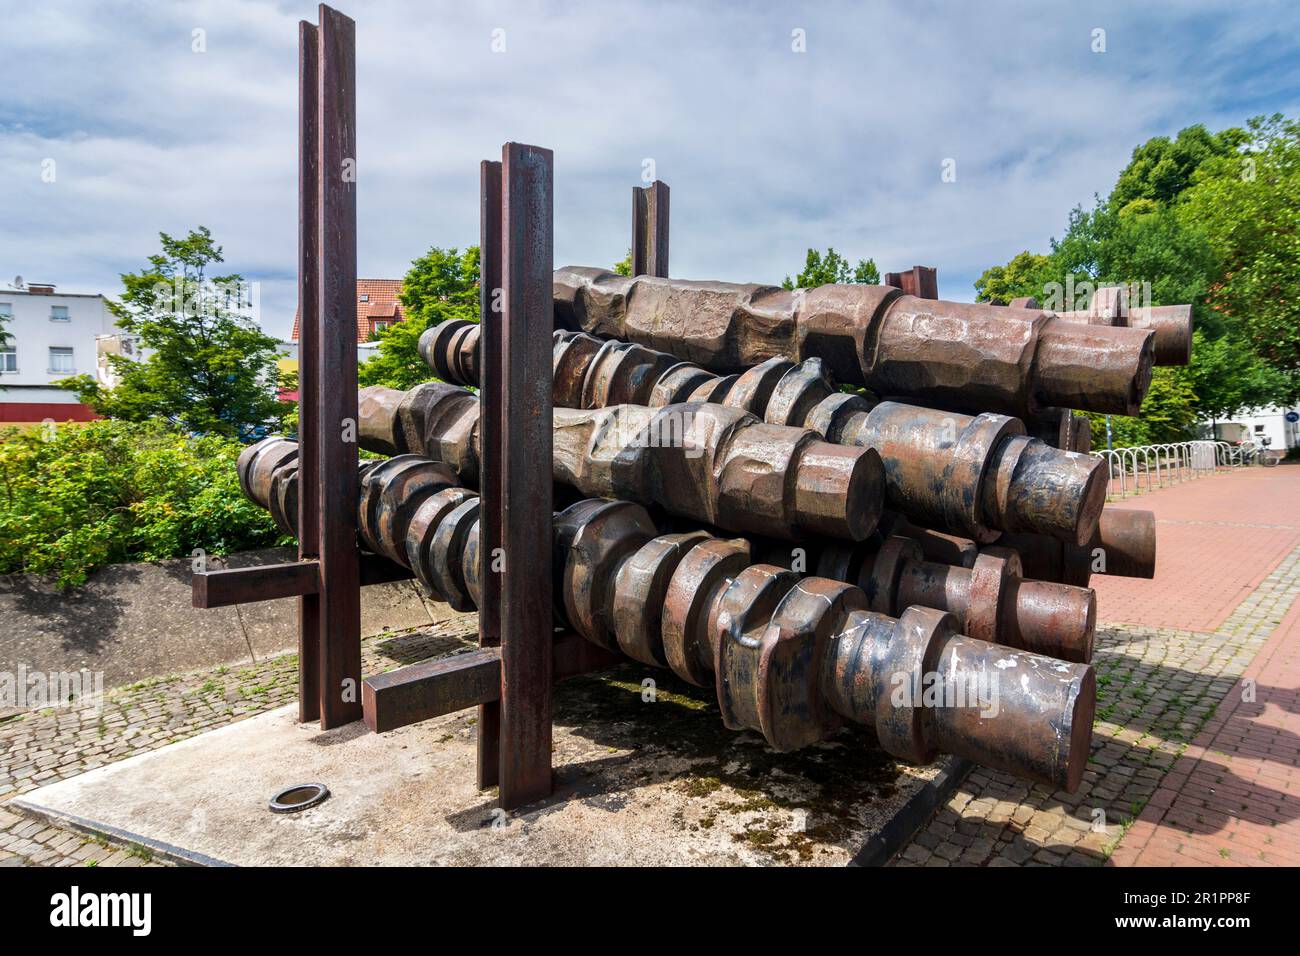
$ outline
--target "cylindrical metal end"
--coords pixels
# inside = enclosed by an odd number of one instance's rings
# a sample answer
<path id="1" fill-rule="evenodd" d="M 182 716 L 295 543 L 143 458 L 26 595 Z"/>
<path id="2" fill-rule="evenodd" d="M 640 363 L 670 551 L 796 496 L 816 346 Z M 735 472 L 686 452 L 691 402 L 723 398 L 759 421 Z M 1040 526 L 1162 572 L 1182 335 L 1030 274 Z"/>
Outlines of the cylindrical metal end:
<path id="1" fill-rule="evenodd" d="M 1013 646 L 1047 656 L 1073 662 L 1088 663 L 1093 653 L 1096 622 L 1096 595 L 1092 589 L 1036 580 L 1021 580 L 1015 587 L 1014 624 L 1015 638 Z"/>
<path id="2" fill-rule="evenodd" d="M 450 319 L 424 330 L 418 341 L 419 353 L 426 363 L 442 381 L 463 386 L 478 386 L 478 360 L 480 337 L 480 327 L 478 323 L 462 319 Z"/>
<path id="3" fill-rule="evenodd" d="M 1045 326 L 1040 337 L 1035 364 L 1037 376 L 1033 399 L 1038 407 L 1053 406 L 1129 416 L 1137 415 L 1149 387 L 1154 359 L 1154 334 L 1143 329 L 1079 324 L 1055 318 Z"/>
<path id="4" fill-rule="evenodd" d="M 814 440 L 803 447 L 796 466 L 795 485 L 796 522 L 806 531 L 861 541 L 876 528 L 883 505 L 884 489 L 884 469 L 879 455 L 872 449 L 856 448 Z"/>
<path id="5" fill-rule="evenodd" d="M 1040 440 L 1018 437 L 1001 443 L 983 489 L 985 521 L 1008 531 L 1030 531 L 1049 535 L 1072 544 L 1084 544 L 1094 536 L 1105 501 L 1107 478 L 1106 465 L 1101 459 L 1053 448 Z"/>
<path id="6" fill-rule="evenodd" d="M 1177 366 L 1190 364 L 1193 340 L 1193 318 L 1191 305 L 1172 305 L 1130 309 L 1128 323 L 1131 328 L 1151 330 L 1154 334 L 1154 361 L 1157 366 Z"/>
<path id="7" fill-rule="evenodd" d="M 1092 549 L 1101 548 L 1101 555 L 1091 555 L 1100 574 L 1150 579 L 1156 575 L 1156 530 L 1154 513 L 1150 511 L 1124 508 L 1108 508 L 1102 511 L 1097 537 L 1092 543 Z"/>
<path id="8" fill-rule="evenodd" d="M 1051 784 L 1070 793 L 1078 788 L 1088 759 L 1096 702 L 1095 673 L 1090 665 L 1066 662 L 957 635 L 946 638 L 933 668 L 935 676 L 931 689 L 936 706 L 927 708 L 931 744 L 941 752 L 952 753 L 991 768 Z"/>

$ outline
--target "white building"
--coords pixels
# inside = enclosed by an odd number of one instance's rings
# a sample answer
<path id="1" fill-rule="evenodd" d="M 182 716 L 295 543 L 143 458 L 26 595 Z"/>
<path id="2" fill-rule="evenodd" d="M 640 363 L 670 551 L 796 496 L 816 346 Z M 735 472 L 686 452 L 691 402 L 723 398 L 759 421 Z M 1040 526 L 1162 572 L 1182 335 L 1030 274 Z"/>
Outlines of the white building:
<path id="1" fill-rule="evenodd" d="M 96 417 L 90 409 L 77 401 L 75 394 L 55 385 L 58 380 L 83 373 L 97 374 L 97 337 L 115 333 L 115 321 L 101 294 L 56 293 L 54 284 L 32 283 L 24 286 L 16 279 L 14 287 L 0 289 L 0 326 L 9 338 L 0 349 L 0 424 L 30 424 L 45 421 L 87 420 Z"/>
<path id="2" fill-rule="evenodd" d="M 1241 413 L 1227 421 L 1213 422 L 1213 435 L 1210 423 L 1202 423 L 1202 436 L 1235 443 L 1251 441 L 1272 451 L 1284 454 L 1290 449 L 1300 445 L 1300 408 L 1269 407 Z"/>

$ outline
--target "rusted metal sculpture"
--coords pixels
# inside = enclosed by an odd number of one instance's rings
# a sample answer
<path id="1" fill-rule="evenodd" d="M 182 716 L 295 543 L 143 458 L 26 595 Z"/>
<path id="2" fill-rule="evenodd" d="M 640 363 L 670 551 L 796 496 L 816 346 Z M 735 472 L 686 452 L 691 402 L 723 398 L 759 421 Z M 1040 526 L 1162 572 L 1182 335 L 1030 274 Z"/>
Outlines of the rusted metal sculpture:
<path id="1" fill-rule="evenodd" d="M 1021 531 L 1048 534 L 1075 545 L 1091 540 L 1105 496 L 1106 472 L 1102 461 L 1064 452 L 1025 432 L 1018 419 L 992 414 L 969 416 L 839 392 L 821 359 L 811 358 L 797 364 L 773 357 L 738 376 L 718 376 L 661 351 L 614 340 L 602 341 L 586 334 L 556 331 L 553 352 L 554 401 L 557 405 L 590 409 L 621 403 L 655 406 L 684 401 L 707 401 L 748 412 L 772 424 L 808 428 L 837 443 L 872 449 L 880 455 L 885 469 L 887 503 L 919 520 L 983 542 L 992 541 L 999 533 Z M 421 352 L 440 377 L 471 385 L 479 340 L 473 323 L 455 320 L 427 329 L 420 341 Z M 1074 416 L 1066 411 L 1062 427 L 1068 437 Z"/>
<path id="2" fill-rule="evenodd" d="M 1026 576 L 1036 580 L 1056 582 L 1087 588 L 1092 574 L 1150 579 L 1155 576 L 1156 538 L 1154 514 L 1149 511 L 1108 507 L 1103 510 L 1095 536 L 1084 546 L 1071 545 L 1042 535 L 1028 534 L 1008 534 L 999 538 L 991 550 L 1008 549 L 1018 554 Z M 901 515 L 886 511 L 880 521 L 880 533 L 904 536 L 917 541 L 928 560 L 970 568 L 984 549 L 974 541 L 915 526 Z"/>
<path id="3" fill-rule="evenodd" d="M 909 606 L 927 607 L 953 613 L 963 634 L 1069 661 L 1090 662 L 1096 623 L 1096 595 L 1090 588 L 1026 579 L 1017 553 L 1009 549 L 989 548 L 976 554 L 969 567 L 925 560 L 920 543 L 907 537 L 876 534 L 856 545 L 822 540 L 795 547 L 777 542 L 759 543 L 756 552 L 763 561 L 785 567 L 807 568 L 808 573 L 856 585 L 867 595 L 870 610 L 897 617 Z"/>
<path id="4" fill-rule="evenodd" d="M 592 410 L 555 408 L 553 473 L 555 480 L 585 494 L 627 498 L 726 529 L 791 539 L 812 533 L 860 541 L 874 529 L 882 505 L 884 478 L 879 456 L 874 451 L 825 442 L 810 430 L 766 424 L 738 409 L 699 403 L 685 403 L 655 408 L 628 405 Z M 478 479 L 478 403 L 473 393 L 442 383 L 429 383 L 404 392 L 377 386 L 361 390 L 359 441 L 363 448 L 385 454 L 415 453 L 451 465 L 463 484 L 476 487 Z"/>
<path id="5" fill-rule="evenodd" d="M 1042 407 L 1063 407 L 1117 414 L 1136 414 L 1150 382 L 1154 334 L 1140 329 L 1074 324 L 1046 312 L 922 299 L 887 286 L 836 285 L 790 291 L 770 286 L 620 276 L 602 269 L 566 266 L 554 274 L 556 326 L 653 347 L 717 372 L 738 373 L 776 356 L 797 362 L 810 357 L 821 358 L 838 381 L 864 386 L 881 396 L 919 400 L 928 405 L 1022 415 Z"/>
<path id="6" fill-rule="evenodd" d="M 1191 304 L 1137 307 L 1130 306 L 1127 286 L 1109 286 L 1096 289 L 1087 309 L 1056 311 L 1052 313 L 1061 320 L 1080 324 L 1099 325 L 1133 328 L 1153 333 L 1153 360 L 1155 365 L 1176 366 L 1190 364 L 1193 339 L 1193 318 Z M 1039 310 L 1038 300 L 1032 297 L 1022 297 L 1012 300 L 1011 308 Z"/>
<path id="7" fill-rule="evenodd" d="M 792 750 L 828 738 L 846 719 L 872 726 L 889 754 L 922 764 L 945 752 L 1070 790 L 1077 788 L 1086 762 L 1095 700 L 1095 679 L 1091 667 L 1004 647 L 960 633 L 958 617 L 931 608 L 907 607 L 898 618 L 880 612 L 864 590 L 847 583 L 752 562 L 748 541 L 719 539 L 703 531 L 661 535 L 646 510 L 629 502 L 589 498 L 555 516 L 555 553 L 564 558 L 558 585 L 556 619 L 594 645 L 650 665 L 670 668 L 686 681 L 715 688 L 726 727 L 760 732 L 775 750 Z M 449 483 L 453 476 L 447 466 L 405 454 L 368 468 L 363 477 L 357 522 L 364 545 L 408 565 L 435 597 L 463 610 L 474 607 L 482 595 L 478 497 Z M 294 480 L 284 443 L 267 443 L 264 465 L 286 485 Z M 253 461 L 245 485 L 264 506 L 275 497 Z M 421 718 L 431 716 L 428 699 L 415 702 Z"/>

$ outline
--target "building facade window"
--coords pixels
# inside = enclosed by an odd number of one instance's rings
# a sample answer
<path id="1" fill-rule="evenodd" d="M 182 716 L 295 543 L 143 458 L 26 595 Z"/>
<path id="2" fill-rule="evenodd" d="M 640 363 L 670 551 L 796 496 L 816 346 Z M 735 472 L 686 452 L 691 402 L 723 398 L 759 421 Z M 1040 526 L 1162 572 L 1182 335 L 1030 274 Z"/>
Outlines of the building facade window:
<path id="1" fill-rule="evenodd" d="M 0 302 L 0 321 L 8 321 L 12 319 L 12 303 Z"/>
<path id="2" fill-rule="evenodd" d="M 50 347 L 49 352 L 49 366 L 48 370 L 50 373 L 69 374 L 75 371 L 73 356 L 74 349 L 66 347 Z"/>
<path id="3" fill-rule="evenodd" d="M 0 373 L 9 372 L 18 372 L 17 361 L 16 348 L 12 346 L 0 348 Z"/>
<path id="4" fill-rule="evenodd" d="M 59 305 L 51 305 L 50 317 L 51 321 L 69 321 L 70 318 L 67 306 Z"/>

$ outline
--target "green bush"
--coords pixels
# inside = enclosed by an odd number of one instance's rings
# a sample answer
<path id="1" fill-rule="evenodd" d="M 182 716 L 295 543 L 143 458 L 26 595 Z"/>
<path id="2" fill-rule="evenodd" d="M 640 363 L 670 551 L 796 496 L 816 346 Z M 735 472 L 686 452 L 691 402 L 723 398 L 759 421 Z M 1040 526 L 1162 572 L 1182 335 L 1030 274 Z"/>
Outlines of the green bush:
<path id="1" fill-rule="evenodd" d="M 110 563 L 189 556 L 198 548 L 212 555 L 284 543 L 269 514 L 244 497 L 238 486 L 236 459 L 243 446 L 225 437 L 192 437 L 161 421 L 135 422 L 103 420 L 24 431 L 11 428 L 0 433 L 0 572 L 47 572 L 57 574 L 61 585 L 81 583 L 89 571 Z"/>

